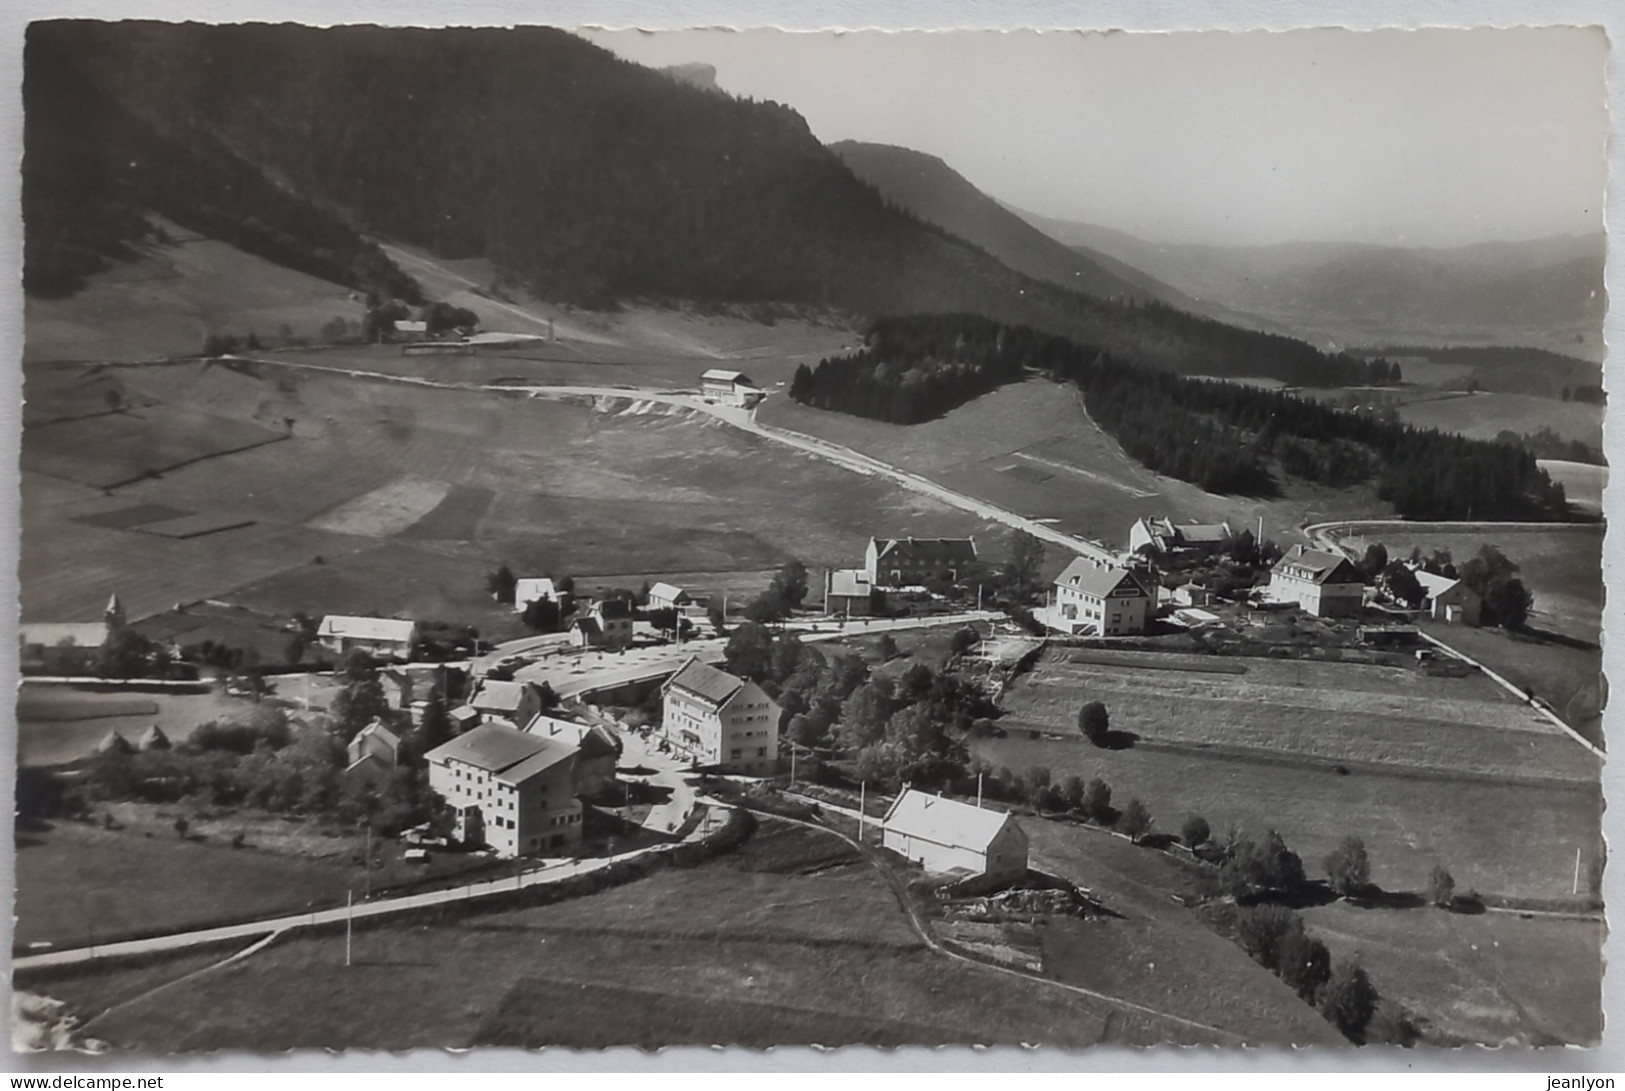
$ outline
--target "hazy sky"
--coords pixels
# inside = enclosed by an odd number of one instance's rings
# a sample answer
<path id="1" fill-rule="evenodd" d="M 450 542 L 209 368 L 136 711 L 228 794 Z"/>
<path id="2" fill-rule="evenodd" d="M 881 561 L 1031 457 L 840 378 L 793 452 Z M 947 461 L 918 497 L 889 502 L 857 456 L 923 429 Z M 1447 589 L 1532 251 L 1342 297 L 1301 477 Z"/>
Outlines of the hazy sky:
<path id="1" fill-rule="evenodd" d="M 723 90 L 794 106 L 825 143 L 851 139 L 896 144 L 937 155 L 992 196 L 1035 212 L 1114 227 L 1154 240 L 1235 243 L 1333 239 L 1438 246 L 1601 230 L 1606 166 L 1605 38 L 1600 30 L 1303 31 L 1281 33 L 857 32 L 837 35 L 757 31 L 584 31 L 585 36 L 629 59 L 656 66 L 698 61 L 714 64 Z"/>

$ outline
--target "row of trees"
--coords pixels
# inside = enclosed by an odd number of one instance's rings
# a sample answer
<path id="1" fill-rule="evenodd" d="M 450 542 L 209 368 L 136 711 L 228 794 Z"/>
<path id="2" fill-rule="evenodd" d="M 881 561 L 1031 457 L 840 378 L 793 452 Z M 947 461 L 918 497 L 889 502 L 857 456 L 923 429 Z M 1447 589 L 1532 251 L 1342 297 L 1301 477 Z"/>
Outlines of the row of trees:
<path id="1" fill-rule="evenodd" d="M 1551 519 L 1566 515 L 1566 497 L 1524 446 L 1477 440 L 1343 411 L 1290 394 L 1231 383 L 1190 379 L 1126 361 L 1096 346 L 971 315 L 927 315 L 882 320 L 861 352 L 798 373 L 791 396 L 827 408 L 890 420 L 909 421 L 942 412 L 1033 368 L 1078 388 L 1094 420 L 1145 466 L 1216 491 L 1259 495 L 1275 488 L 1272 468 L 1340 488 L 1374 478 L 1379 496 L 1392 502 L 1402 516 L 1420 519 Z"/>

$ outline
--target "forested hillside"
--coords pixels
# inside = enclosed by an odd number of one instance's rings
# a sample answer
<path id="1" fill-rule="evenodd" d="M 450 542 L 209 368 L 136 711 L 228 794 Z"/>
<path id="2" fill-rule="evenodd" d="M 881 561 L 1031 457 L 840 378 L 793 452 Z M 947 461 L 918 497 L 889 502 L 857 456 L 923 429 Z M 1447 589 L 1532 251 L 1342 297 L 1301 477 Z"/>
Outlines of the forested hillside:
<path id="1" fill-rule="evenodd" d="M 1185 378 L 1139 365 L 1103 349 L 1024 327 L 1011 327 L 968 314 L 890 318 L 876 322 L 861 352 L 798 369 L 789 392 L 794 399 L 819 407 L 903 423 L 929 418 L 1032 371 L 1077 386 L 1093 419 L 1145 466 L 1217 492 L 1264 494 L 1277 489 L 1282 474 L 1340 488 L 1368 481 L 1408 519 L 1549 519 L 1567 516 L 1566 498 L 1526 450 L 1513 444 L 1473 440 L 1342 411 L 1291 395 L 1237 384 Z M 1380 359 L 1367 366 L 1388 368 Z"/>
<path id="2" fill-rule="evenodd" d="M 351 287 L 418 301 L 417 285 L 340 217 L 280 187 L 210 134 L 193 129 L 163 132 L 124 111 L 80 75 L 63 42 L 30 33 L 24 86 L 25 152 L 22 199 L 25 228 L 24 289 L 45 297 L 70 294 L 111 259 L 130 256 L 130 245 L 152 236 L 155 230 L 142 214 L 155 211 L 173 222 L 282 265 Z"/>
<path id="3" fill-rule="evenodd" d="M 249 239 L 316 242 L 300 260 L 356 267 L 341 225 L 425 248 L 443 257 L 484 257 L 516 275 L 542 298 L 604 307 L 626 299 L 794 302 L 839 306 L 857 314 L 971 312 L 1075 337 L 1150 365 L 1187 373 L 1271 377 L 1295 384 L 1340 384 L 1354 372 L 1302 342 L 1243 331 L 1160 306 L 1123 305 L 1029 279 L 976 247 L 889 204 L 812 136 L 804 120 L 789 107 L 734 98 L 627 62 L 571 34 L 546 28 L 454 30 L 65 22 L 31 24 L 24 64 L 31 113 L 25 158 L 35 290 L 69 283 L 87 222 L 99 239 L 126 237 L 135 226 L 126 213 L 147 204 L 192 227 L 203 220 L 171 206 L 216 210 L 211 233 L 235 231 Z M 106 121 L 62 133 L 85 101 Z"/>

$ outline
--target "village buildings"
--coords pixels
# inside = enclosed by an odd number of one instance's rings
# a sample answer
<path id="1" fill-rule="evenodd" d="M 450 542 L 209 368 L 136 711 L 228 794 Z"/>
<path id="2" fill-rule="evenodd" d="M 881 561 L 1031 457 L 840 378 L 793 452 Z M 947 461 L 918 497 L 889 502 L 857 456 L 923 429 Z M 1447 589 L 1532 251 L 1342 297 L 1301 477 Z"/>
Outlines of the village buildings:
<path id="1" fill-rule="evenodd" d="M 1149 619 L 1156 611 L 1155 586 L 1134 570 L 1100 563 L 1087 557 L 1076 557 L 1055 580 L 1055 606 L 1047 615 L 1052 627 L 1068 633 L 1087 633 L 1100 636 L 1134 635 L 1144 633 Z"/>
<path id="2" fill-rule="evenodd" d="M 1413 574 L 1425 593 L 1422 610 L 1433 620 L 1476 627 L 1481 623 L 1482 597 L 1461 580 L 1428 572 L 1424 569 L 1415 568 Z"/>
<path id="3" fill-rule="evenodd" d="M 345 770 L 345 779 L 358 779 L 377 784 L 391 777 L 398 766 L 401 738 L 381 721 L 374 720 L 354 735 L 347 746 L 348 763 Z"/>
<path id="4" fill-rule="evenodd" d="M 664 684 L 661 736 L 673 751 L 699 765 L 745 774 L 768 775 L 775 773 L 779 754 L 779 707 L 755 682 L 745 680 L 711 666 L 694 656 Z"/>
<path id="5" fill-rule="evenodd" d="M 993 879 L 1013 879 L 1025 874 L 1028 866 L 1028 837 L 1012 815 L 909 789 L 898 796 L 882 821 L 882 846 L 934 873 L 964 872 Z"/>
<path id="6" fill-rule="evenodd" d="M 592 648 L 615 651 L 632 645 L 634 632 L 632 603 L 622 599 L 609 599 L 594 602 L 587 613 L 573 619 L 569 629 L 571 646 L 578 648 Z"/>
<path id="7" fill-rule="evenodd" d="M 1130 553 L 1149 553 L 1166 556 L 1182 552 L 1210 553 L 1218 551 L 1234 536 L 1229 522 L 1214 524 L 1176 524 L 1166 517 L 1140 517 L 1131 527 L 1129 538 Z"/>
<path id="8" fill-rule="evenodd" d="M 869 580 L 867 572 L 861 569 L 833 569 L 826 571 L 824 585 L 824 612 L 829 615 L 842 617 L 867 616 L 874 612 L 876 589 Z"/>
<path id="9" fill-rule="evenodd" d="M 443 797 L 454 815 L 453 835 L 465 844 L 487 846 L 506 857 L 567 854 L 582 838 L 583 807 L 576 794 L 576 747 L 569 742 L 497 724 L 483 724 L 427 753 L 430 788 Z"/>
<path id="10" fill-rule="evenodd" d="M 650 587 L 646 601 L 646 609 L 651 610 L 667 609 L 680 610 L 692 604 L 692 597 L 687 591 L 672 584 L 662 581 L 654 584 Z"/>
<path id="11" fill-rule="evenodd" d="M 514 607 L 521 613 L 533 602 L 543 599 L 559 600 L 559 593 L 552 578 L 546 577 L 525 577 L 516 580 L 514 586 Z"/>
<path id="12" fill-rule="evenodd" d="M 420 638 L 417 622 L 411 620 L 337 615 L 328 615 L 321 621 L 317 634 L 317 643 L 340 658 L 352 651 L 359 650 L 376 657 L 409 660 L 414 653 Z"/>
<path id="13" fill-rule="evenodd" d="M 1347 558 L 1339 554 L 1311 549 L 1298 545 L 1286 553 L 1272 568 L 1268 590 L 1268 599 L 1280 603 L 1291 603 L 1313 616 L 1325 618 L 1353 618 L 1359 616 L 1362 609 L 1365 584 L 1364 578 Z"/>
<path id="14" fill-rule="evenodd" d="M 941 578 L 955 583 L 968 575 L 978 560 L 974 538 L 877 538 L 871 537 L 866 548 L 863 574 L 871 586 L 885 588 L 916 587 Z"/>

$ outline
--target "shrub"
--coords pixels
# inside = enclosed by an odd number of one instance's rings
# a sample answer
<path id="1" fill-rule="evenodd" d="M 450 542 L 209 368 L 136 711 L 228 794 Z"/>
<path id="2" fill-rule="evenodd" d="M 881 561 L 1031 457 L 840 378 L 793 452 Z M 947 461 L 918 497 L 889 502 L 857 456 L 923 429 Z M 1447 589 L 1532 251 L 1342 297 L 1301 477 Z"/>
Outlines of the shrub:
<path id="1" fill-rule="evenodd" d="M 1078 728 L 1090 742 L 1097 746 L 1104 746 L 1109 732 L 1109 714 L 1105 705 L 1098 701 L 1091 701 L 1081 707 L 1078 716 Z"/>
<path id="2" fill-rule="evenodd" d="M 1436 906 L 1449 908 L 1454 902 L 1455 882 L 1450 872 L 1441 865 L 1435 865 L 1429 876 L 1427 892 L 1429 901 Z"/>
<path id="3" fill-rule="evenodd" d="M 1370 886 L 1370 865 L 1363 842 L 1359 837 L 1350 836 L 1345 838 L 1339 846 L 1325 858 L 1324 866 L 1334 888 L 1339 894 L 1346 897 L 1360 892 Z"/>
<path id="4" fill-rule="evenodd" d="M 1323 1016 L 1354 1042 L 1363 1044 L 1368 1025 L 1376 1011 L 1379 998 L 1378 992 L 1363 969 L 1356 963 L 1346 960 L 1340 962 L 1330 974 L 1321 999 L 1320 1009 Z"/>
<path id="5" fill-rule="evenodd" d="M 1100 777 L 1091 779 L 1084 788 L 1079 808 L 1085 817 L 1102 822 L 1111 809 L 1111 789 Z"/>
<path id="6" fill-rule="evenodd" d="M 1283 981 L 1290 986 L 1306 1001 L 1312 1003 L 1329 978 L 1331 971 L 1330 953 L 1322 942 L 1307 935 L 1300 919 L 1295 919 L 1295 926 L 1282 936 L 1276 948 L 1277 972 Z"/>
<path id="7" fill-rule="evenodd" d="M 1282 938 L 1293 930 L 1302 930 L 1302 924 L 1298 914 L 1282 906 L 1263 905 L 1242 908 L 1237 915 L 1237 929 L 1239 942 L 1249 954 L 1267 968 L 1274 970 L 1278 965 L 1278 951 Z"/>
<path id="8" fill-rule="evenodd" d="M 1136 796 L 1130 800 L 1119 817 L 1117 824 L 1119 830 L 1128 835 L 1136 844 L 1151 831 L 1154 821 L 1149 811 Z"/>
<path id="9" fill-rule="evenodd" d="M 1189 847 L 1193 849 L 1207 842 L 1211 836 L 1211 831 L 1208 823 L 1201 815 L 1191 814 L 1186 819 L 1181 828 L 1181 840 Z"/>

